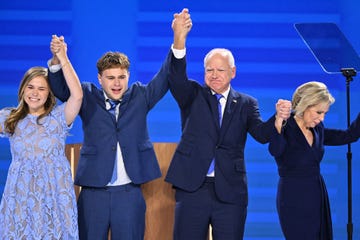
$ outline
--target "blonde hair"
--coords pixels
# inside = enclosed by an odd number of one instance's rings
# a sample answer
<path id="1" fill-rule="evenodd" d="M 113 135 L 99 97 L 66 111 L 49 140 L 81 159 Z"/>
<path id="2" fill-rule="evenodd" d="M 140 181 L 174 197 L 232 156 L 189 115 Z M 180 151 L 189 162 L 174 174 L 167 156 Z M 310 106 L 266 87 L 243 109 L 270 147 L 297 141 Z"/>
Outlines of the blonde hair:
<path id="1" fill-rule="evenodd" d="M 48 72 L 46 68 L 42 67 L 33 67 L 28 69 L 22 78 L 18 92 L 18 105 L 16 108 L 12 109 L 8 117 L 5 121 L 5 131 L 12 135 L 15 131 L 16 126 L 19 121 L 24 118 L 29 112 L 29 108 L 27 104 L 24 99 L 24 93 L 25 89 L 30 81 L 34 78 L 40 76 L 44 77 L 48 85 Z M 49 114 L 55 105 L 56 103 L 56 99 L 53 93 L 49 87 L 49 94 L 47 99 L 44 105 L 45 112 L 37 117 L 37 123 L 39 124 L 40 119 Z"/>
<path id="2" fill-rule="evenodd" d="M 317 105 L 321 103 L 327 103 L 330 105 L 334 103 L 335 101 L 334 97 L 332 96 L 327 87 L 324 83 L 319 82 L 315 81 L 311 81 L 303 84 L 298 87 L 294 93 L 292 99 L 292 107 L 293 111 L 296 116 L 303 116 L 304 111 L 308 108 Z"/>

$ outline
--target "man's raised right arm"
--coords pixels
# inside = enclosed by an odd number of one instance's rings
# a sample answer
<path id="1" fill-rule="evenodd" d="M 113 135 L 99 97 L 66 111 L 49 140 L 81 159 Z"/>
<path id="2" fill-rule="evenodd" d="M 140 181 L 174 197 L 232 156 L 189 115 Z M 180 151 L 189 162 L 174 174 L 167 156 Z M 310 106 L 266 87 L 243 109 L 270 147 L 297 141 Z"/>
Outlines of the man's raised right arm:
<path id="1" fill-rule="evenodd" d="M 67 101 L 70 96 L 70 91 L 66 83 L 66 81 L 62 71 L 61 68 L 60 60 L 59 60 L 54 52 L 52 52 L 53 54 L 52 58 L 48 61 L 48 76 L 50 87 L 55 96 L 63 102 Z"/>
<path id="2" fill-rule="evenodd" d="M 185 49 L 186 38 L 192 27 L 192 22 L 190 17 L 189 10 L 185 8 L 179 13 L 175 13 L 174 15 L 174 19 L 172 23 L 172 27 L 174 34 L 173 44 L 173 48 L 179 50 Z"/>

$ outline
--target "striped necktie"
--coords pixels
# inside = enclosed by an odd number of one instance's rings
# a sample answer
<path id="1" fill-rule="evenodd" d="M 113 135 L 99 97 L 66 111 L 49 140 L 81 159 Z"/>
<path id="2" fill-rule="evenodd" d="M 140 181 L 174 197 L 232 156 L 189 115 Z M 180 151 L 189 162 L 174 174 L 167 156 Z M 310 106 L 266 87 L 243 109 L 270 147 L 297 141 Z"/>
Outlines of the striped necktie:
<path id="1" fill-rule="evenodd" d="M 115 115 L 115 114 L 116 110 L 115 112 L 117 106 L 119 106 L 117 105 L 121 103 L 120 102 L 119 100 L 115 100 L 107 99 L 107 101 L 110 105 L 110 108 L 107 110 L 114 115 Z"/>

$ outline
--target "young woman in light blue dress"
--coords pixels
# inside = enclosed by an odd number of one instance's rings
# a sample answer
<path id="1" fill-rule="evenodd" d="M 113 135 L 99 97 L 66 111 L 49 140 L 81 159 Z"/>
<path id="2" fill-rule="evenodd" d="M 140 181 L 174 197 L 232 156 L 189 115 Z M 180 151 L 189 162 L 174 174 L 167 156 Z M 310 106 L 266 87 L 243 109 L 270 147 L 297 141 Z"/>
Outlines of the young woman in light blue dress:
<path id="1" fill-rule="evenodd" d="M 9 138 L 12 157 L 12 161 L 9 169 L 6 183 L 0 206 L 0 239 L 60 239 L 64 240 L 71 239 L 78 239 L 78 232 L 76 200 L 70 166 L 65 154 L 65 140 L 72 123 L 79 111 L 83 95 L 79 80 L 67 56 L 67 47 L 63 37 L 58 37 L 54 35 L 50 45 L 51 50 L 61 63 L 64 75 L 71 94 L 67 102 L 56 107 L 56 101 L 47 81 L 48 71 L 45 67 L 32 67 L 25 74 L 20 84 L 18 95 L 18 106 L 14 108 L 7 108 L 0 110 L 0 136 Z"/>

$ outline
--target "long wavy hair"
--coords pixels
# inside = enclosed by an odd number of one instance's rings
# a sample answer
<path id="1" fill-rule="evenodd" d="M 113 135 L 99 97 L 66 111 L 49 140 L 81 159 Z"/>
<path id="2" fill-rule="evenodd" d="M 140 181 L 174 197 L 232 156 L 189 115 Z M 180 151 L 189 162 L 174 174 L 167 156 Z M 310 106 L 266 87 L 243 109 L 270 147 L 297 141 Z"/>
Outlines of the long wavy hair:
<path id="1" fill-rule="evenodd" d="M 24 99 L 24 92 L 30 81 L 34 78 L 40 76 L 44 77 L 46 81 L 49 88 L 49 94 L 47 99 L 44 105 L 45 112 L 37 117 L 37 124 L 40 124 L 40 119 L 48 115 L 56 104 L 56 99 L 54 95 L 49 86 L 48 79 L 48 72 L 46 68 L 37 66 L 29 69 L 27 71 L 24 75 L 20 83 L 18 94 L 18 105 L 16 108 L 12 109 L 8 117 L 5 121 L 5 131 L 12 135 L 15 131 L 15 129 L 19 121 L 24 118 L 29 112 L 29 108 L 27 104 Z"/>

